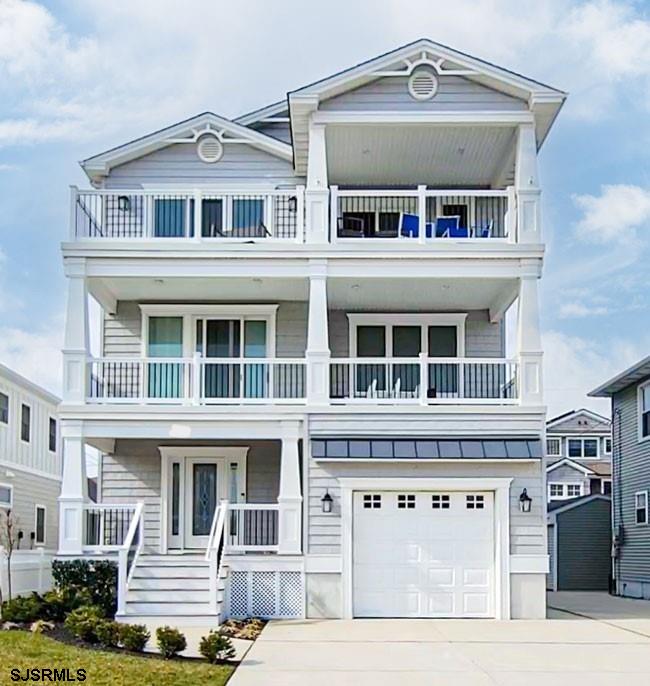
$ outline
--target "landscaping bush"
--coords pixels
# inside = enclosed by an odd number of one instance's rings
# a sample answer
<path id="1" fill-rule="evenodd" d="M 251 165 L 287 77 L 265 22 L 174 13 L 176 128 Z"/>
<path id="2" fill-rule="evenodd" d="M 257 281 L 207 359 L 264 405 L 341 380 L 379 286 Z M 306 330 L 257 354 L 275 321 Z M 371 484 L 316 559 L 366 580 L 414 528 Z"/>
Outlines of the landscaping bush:
<path id="1" fill-rule="evenodd" d="M 78 594 L 82 594 L 84 604 L 91 604 L 101 608 L 106 617 L 114 617 L 117 603 L 117 566 L 114 562 L 108 561 L 75 559 L 68 561 L 55 560 L 52 565 L 52 573 L 56 588 L 64 593 Z"/>
<path id="2" fill-rule="evenodd" d="M 232 659 L 236 656 L 236 652 L 229 637 L 213 630 L 206 636 L 202 637 L 199 646 L 199 651 L 201 655 L 207 659 L 210 663 L 214 664 L 218 662 Z"/>
<path id="3" fill-rule="evenodd" d="M 43 602 L 40 596 L 36 592 L 28 596 L 19 596 L 2 604 L 2 620 L 6 622 L 23 623 L 30 623 L 40 619 L 43 607 Z"/>
<path id="4" fill-rule="evenodd" d="M 99 643 L 106 648 L 114 648 L 118 647 L 120 639 L 120 625 L 116 622 L 105 618 L 97 623 L 95 632 Z"/>
<path id="5" fill-rule="evenodd" d="M 93 605 L 90 591 L 82 588 L 79 592 L 71 588 L 58 588 L 45 593 L 42 598 L 43 603 L 42 614 L 43 618 L 53 621 L 62 622 L 71 611 L 82 606 Z"/>
<path id="6" fill-rule="evenodd" d="M 160 627 L 156 630 L 157 644 L 161 654 L 168 659 L 175 656 L 187 648 L 187 643 L 184 635 L 177 629 L 168 626 Z"/>
<path id="7" fill-rule="evenodd" d="M 142 652 L 145 646 L 150 637 L 150 634 L 144 625 L 139 625 L 119 624 L 119 636 L 121 644 L 125 649 L 136 652 Z"/>
<path id="8" fill-rule="evenodd" d="M 96 606 L 89 605 L 82 606 L 72 611 L 67 617 L 65 621 L 65 626 L 75 637 L 93 644 L 98 641 L 97 630 L 98 625 L 104 618 L 102 610 Z"/>

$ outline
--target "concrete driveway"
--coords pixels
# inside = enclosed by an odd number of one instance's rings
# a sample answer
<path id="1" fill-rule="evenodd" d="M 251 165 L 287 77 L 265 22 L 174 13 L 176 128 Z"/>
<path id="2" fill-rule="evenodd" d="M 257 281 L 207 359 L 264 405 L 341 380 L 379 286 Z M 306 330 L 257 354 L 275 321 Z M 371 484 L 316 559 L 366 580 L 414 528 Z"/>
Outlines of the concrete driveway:
<path id="1" fill-rule="evenodd" d="M 231 680 L 229 686 L 293 686 L 299 684 L 310 686 L 385 686 L 397 684 L 401 686 L 482 686 L 487 685 L 520 686 L 619 686 L 626 683 L 650 684 L 650 602 L 612 599 L 600 594 L 551 594 L 550 603 L 560 609 L 549 611 L 549 620 L 500 622 L 487 620 L 315 620 L 270 623 L 253 646 Z M 600 617 L 594 620 L 587 615 L 593 605 Z"/>

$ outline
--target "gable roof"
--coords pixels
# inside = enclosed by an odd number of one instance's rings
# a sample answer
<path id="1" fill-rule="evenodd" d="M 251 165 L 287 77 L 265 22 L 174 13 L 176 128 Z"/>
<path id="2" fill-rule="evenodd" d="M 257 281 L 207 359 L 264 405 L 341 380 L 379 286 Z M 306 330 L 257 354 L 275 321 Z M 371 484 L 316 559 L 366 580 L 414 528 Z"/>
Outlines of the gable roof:
<path id="1" fill-rule="evenodd" d="M 224 142 L 244 142 L 289 161 L 293 160 L 291 146 L 276 139 L 210 112 L 200 114 L 83 160 L 80 164 L 90 179 L 95 181 L 108 174 L 112 168 L 183 140 L 190 141 L 196 140 L 205 133 L 214 133 Z"/>
<path id="2" fill-rule="evenodd" d="M 31 393 L 45 401 L 57 406 L 61 403 L 61 399 L 55 395 L 24 376 L 16 372 L 10 368 L 0 363 L 0 379 L 4 378 L 8 381 Z"/>
<path id="3" fill-rule="evenodd" d="M 557 461 L 547 467 L 546 470 L 547 474 L 561 466 L 566 466 L 582 473 L 586 476 L 594 474 L 593 470 L 568 458 L 564 458 Z"/>
<path id="4" fill-rule="evenodd" d="M 261 122 L 267 119 L 276 117 L 287 112 L 289 107 L 286 99 L 284 99 L 262 107 L 244 114 L 238 116 L 233 121 L 244 126 L 249 126 L 253 124 Z"/>
<path id="5" fill-rule="evenodd" d="M 591 410 L 584 408 L 579 408 L 567 412 L 552 418 L 548 420 L 546 424 L 547 430 L 555 428 L 559 425 L 580 416 L 584 416 L 589 418 L 596 422 L 605 424 L 609 427 L 611 423 L 610 419 Z"/>
<path id="6" fill-rule="evenodd" d="M 568 510 L 584 505 L 595 500 L 602 500 L 611 503 L 611 499 L 610 496 L 602 494 L 588 494 L 588 495 L 576 497 L 567 501 L 554 501 L 548 504 L 549 518 L 554 520 L 556 515 Z"/>
<path id="7" fill-rule="evenodd" d="M 644 358 L 624 371 L 610 379 L 600 386 L 588 393 L 589 397 L 609 397 L 633 384 L 637 383 L 643 379 L 650 376 L 650 356 Z"/>

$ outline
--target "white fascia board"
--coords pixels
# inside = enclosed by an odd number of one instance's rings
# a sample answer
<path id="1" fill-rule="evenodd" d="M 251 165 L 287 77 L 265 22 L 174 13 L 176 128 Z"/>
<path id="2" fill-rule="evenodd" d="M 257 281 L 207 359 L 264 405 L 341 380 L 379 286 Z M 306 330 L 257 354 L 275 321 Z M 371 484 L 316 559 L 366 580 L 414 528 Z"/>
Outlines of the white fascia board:
<path id="1" fill-rule="evenodd" d="M 482 126 L 515 126 L 521 124 L 534 124 L 534 117 L 533 113 L 517 110 L 501 112 L 495 111 L 368 111 L 357 110 L 353 111 L 326 111 L 313 112 L 312 121 L 316 124 L 334 125 L 339 124 L 384 124 L 388 125 L 411 124 L 428 124 Z"/>
<path id="2" fill-rule="evenodd" d="M 211 124 L 228 133 L 237 135 L 249 141 L 252 145 L 289 161 L 293 160 L 293 154 L 291 146 L 287 144 L 212 113 L 204 113 L 195 117 L 155 132 L 100 154 L 90 157 L 80 163 L 89 178 L 107 175 L 113 167 L 135 159 L 171 144 L 169 140 L 203 125 Z"/>
<path id="3" fill-rule="evenodd" d="M 601 423 L 611 424 L 610 419 L 585 408 L 581 408 L 570 413 L 549 420 L 547 424 L 547 429 L 550 429 L 557 425 L 565 422 L 578 416 L 586 416 Z"/>
<path id="4" fill-rule="evenodd" d="M 35 383 L 6 366 L 0 363 L 0 379 L 3 378 L 19 387 L 25 391 L 32 394 L 56 407 L 61 401 L 61 399 Z"/>
<path id="5" fill-rule="evenodd" d="M 587 476 L 589 475 L 593 475 L 595 472 L 576 462 L 568 458 L 564 458 L 556 462 L 546 468 L 547 474 L 551 472 L 557 468 L 561 466 L 567 466 L 580 472 Z"/>
<path id="6" fill-rule="evenodd" d="M 272 118 L 285 111 L 288 111 L 288 103 L 286 99 L 282 100 L 252 111 L 246 113 L 235 118 L 233 121 L 244 126 L 249 126 L 253 124 L 261 122 L 269 118 Z"/>

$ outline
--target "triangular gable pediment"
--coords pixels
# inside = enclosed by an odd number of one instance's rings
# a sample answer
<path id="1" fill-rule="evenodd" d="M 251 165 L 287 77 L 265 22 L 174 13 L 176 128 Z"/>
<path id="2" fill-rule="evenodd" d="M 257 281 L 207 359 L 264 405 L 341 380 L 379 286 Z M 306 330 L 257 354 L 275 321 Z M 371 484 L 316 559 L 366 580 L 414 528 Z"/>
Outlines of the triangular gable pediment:
<path id="1" fill-rule="evenodd" d="M 81 166 L 92 181 L 97 181 L 109 174 L 112 168 L 146 155 L 171 145 L 196 143 L 203 135 L 213 135 L 225 146 L 233 144 L 247 144 L 289 161 L 293 160 L 291 146 L 276 139 L 214 114 L 208 112 L 152 133 L 82 161 Z"/>
<path id="2" fill-rule="evenodd" d="M 611 423 L 609 419 L 592 411 L 582 408 L 551 419 L 547 424 L 547 431 L 549 434 L 576 433 L 580 433 L 584 434 L 589 432 L 598 433 L 609 432 L 611 429 Z"/>
<path id="3" fill-rule="evenodd" d="M 594 474 L 592 470 L 570 459 L 566 458 L 565 459 L 561 459 L 548 466 L 546 470 L 548 474 L 561 467 L 571 469 L 586 476 Z"/>

